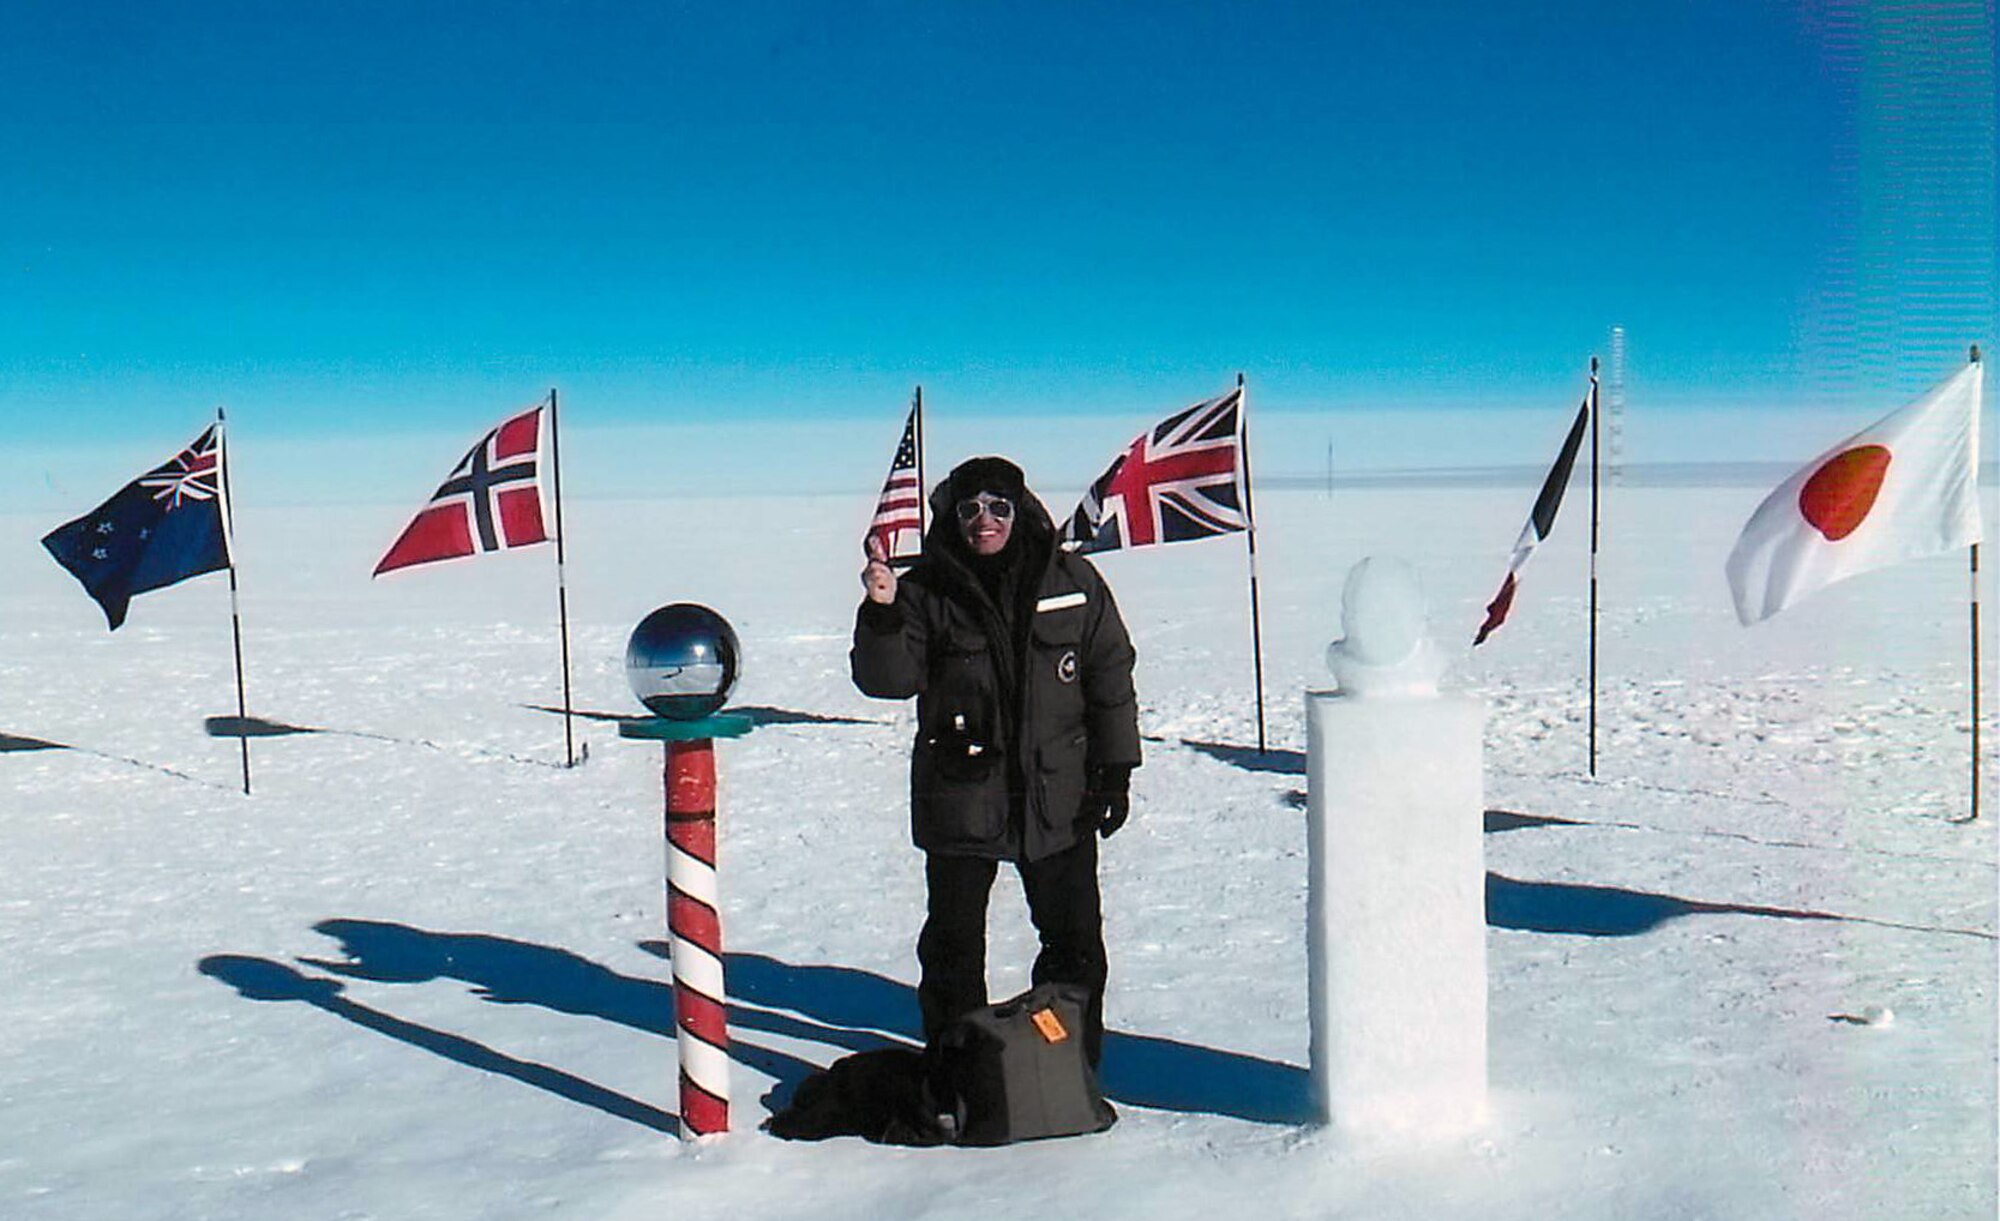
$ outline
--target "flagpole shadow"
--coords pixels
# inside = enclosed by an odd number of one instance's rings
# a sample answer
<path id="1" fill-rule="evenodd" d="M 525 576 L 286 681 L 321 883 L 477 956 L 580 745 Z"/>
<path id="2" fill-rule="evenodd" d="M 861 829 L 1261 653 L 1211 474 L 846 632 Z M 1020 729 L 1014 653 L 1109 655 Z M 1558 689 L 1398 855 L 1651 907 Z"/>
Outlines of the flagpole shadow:
<path id="1" fill-rule="evenodd" d="M 209 716 L 204 719 L 204 731 L 210 738 L 237 737 L 262 738 L 321 733 L 327 731 L 311 727 L 295 725 L 254 717 L 232 716 Z"/>
<path id="2" fill-rule="evenodd" d="M 106 760 L 232 793 L 237 792 L 236 787 L 220 785 L 167 766 L 78 745 L 19 735 L 0 733 L 0 754 L 52 751 L 69 751 L 75 754 Z"/>
<path id="3" fill-rule="evenodd" d="M 56 750 L 71 749 L 64 744 L 36 738 L 0 733 L 0 753 L 22 753 L 46 750 Z"/>
<path id="4" fill-rule="evenodd" d="M 1489 871 L 1486 877 L 1486 906 L 1488 927 L 1518 931 L 1600 937 L 1619 937 L 1645 934 L 1673 920 L 1694 915 L 1736 915 L 1770 919 L 1857 924 L 2000 941 L 2000 936 L 1985 930 L 1923 925 L 1809 909 L 1691 900 L 1665 894 L 1613 887 L 1543 882 L 1524 882 Z"/>
<path id="5" fill-rule="evenodd" d="M 749 717 L 754 726 L 779 725 L 888 725 L 895 723 L 888 720 L 813 713 L 766 706 L 736 706 L 721 710 L 726 714 L 735 714 Z M 572 709 L 569 714 L 582 719 L 621 724 L 637 724 L 657 720 L 652 715 L 643 713 L 627 714 L 594 710 Z M 520 706 L 530 710 L 562 716 L 565 709 L 548 705 L 529 704 Z"/>
<path id="6" fill-rule="evenodd" d="M 567 770 L 567 764 L 486 748 L 467 745 L 450 746 L 430 739 L 405 738 L 368 731 L 295 724 L 266 718 L 229 715 L 210 715 L 203 720 L 204 733 L 213 738 L 270 738 L 307 735 L 333 736 L 423 748 L 445 754 L 464 754 L 503 759 L 520 764 Z"/>
<path id="7" fill-rule="evenodd" d="M 1306 760 L 1304 752 L 1287 749 L 1269 749 L 1261 751 L 1252 747 L 1180 738 L 1179 744 L 1248 772 L 1299 775 L 1306 773 Z M 1148 740 L 1161 741 L 1165 740 L 1154 738 Z"/>

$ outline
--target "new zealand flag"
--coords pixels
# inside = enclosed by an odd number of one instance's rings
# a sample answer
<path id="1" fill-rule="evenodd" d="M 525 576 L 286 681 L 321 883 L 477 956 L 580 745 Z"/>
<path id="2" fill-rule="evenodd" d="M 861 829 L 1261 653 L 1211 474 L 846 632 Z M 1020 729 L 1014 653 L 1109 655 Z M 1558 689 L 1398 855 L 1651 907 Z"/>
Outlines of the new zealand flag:
<path id="1" fill-rule="evenodd" d="M 129 484 L 90 513 L 62 525 L 41 540 L 56 561 L 75 576 L 105 612 L 111 630 L 124 622 L 131 597 L 229 566 L 230 560 L 223 520 L 223 493 L 219 460 L 220 424 L 210 426 L 185 451 Z"/>

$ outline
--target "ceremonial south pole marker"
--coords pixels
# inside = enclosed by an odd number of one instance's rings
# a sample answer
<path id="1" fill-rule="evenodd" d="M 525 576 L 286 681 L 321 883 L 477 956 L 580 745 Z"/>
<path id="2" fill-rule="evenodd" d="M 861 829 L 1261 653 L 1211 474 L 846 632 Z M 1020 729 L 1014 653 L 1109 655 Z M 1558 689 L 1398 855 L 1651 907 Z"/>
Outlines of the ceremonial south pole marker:
<path id="1" fill-rule="evenodd" d="M 675 604 L 653 612 L 635 629 L 627 650 L 628 679 L 648 709 L 665 715 L 620 722 L 621 737 L 662 741 L 665 755 L 663 773 L 668 918 L 678 1052 L 681 1136 L 688 1141 L 718 1135 L 729 1129 L 729 1068 L 725 981 L 717 875 L 716 786 L 713 739 L 743 736 L 755 726 L 748 715 L 715 711 L 735 682 L 740 656 L 733 630 L 713 611 L 689 604 Z"/>

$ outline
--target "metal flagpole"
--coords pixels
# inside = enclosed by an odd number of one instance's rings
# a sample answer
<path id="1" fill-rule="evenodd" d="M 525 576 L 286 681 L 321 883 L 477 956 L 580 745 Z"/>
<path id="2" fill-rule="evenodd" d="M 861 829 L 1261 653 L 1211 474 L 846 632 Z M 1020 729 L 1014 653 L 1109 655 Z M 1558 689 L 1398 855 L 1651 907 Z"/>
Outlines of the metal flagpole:
<path id="1" fill-rule="evenodd" d="M 1980 655 L 1979 544 L 1973 542 L 1970 547 L 1971 596 L 1970 601 L 1970 661 L 1972 673 L 1971 704 L 1971 781 L 1969 822 L 1979 819 L 1981 757 L 1980 734 L 1981 693 Z"/>
<path id="2" fill-rule="evenodd" d="M 1239 427 L 1239 445 L 1242 458 L 1244 502 L 1249 569 L 1249 582 L 1253 635 L 1253 649 L 1259 754 L 1265 753 L 1267 748 L 1265 719 L 1264 676 L 1261 651 L 1261 619 L 1259 605 L 1258 573 L 1249 445 L 1247 427 L 1247 395 L 1244 376 L 1240 371 L 1237 376 Z"/>
<path id="3" fill-rule="evenodd" d="M 1969 822 L 1979 819 L 1981 758 L 1980 735 L 1981 701 L 1979 543 L 1970 544 L 1970 603 L 1971 725 L 1971 777 Z M 1969 360 L 1976 365 L 1982 362 L 1978 345 L 1972 345 Z M 1975 437 L 1981 421 L 1974 418 Z M 1974 479 L 1976 489 L 1978 476 L 1975 470 Z"/>
<path id="4" fill-rule="evenodd" d="M 1588 748 L 1589 774 L 1594 778 L 1597 773 L 1597 686 L 1598 664 L 1598 565 L 1600 520 L 1599 511 L 1599 398 L 1598 359 L 1593 355 L 1590 367 L 1591 473 L 1591 531 L 1589 577 L 1589 744 Z"/>
<path id="5" fill-rule="evenodd" d="M 228 566 L 236 688 L 238 708 L 237 731 L 240 749 L 243 793 L 250 796 L 251 782 L 248 743 L 248 725 L 240 616 L 240 604 L 237 571 L 234 557 L 232 492 L 229 474 L 227 434 L 224 409 L 217 406 L 217 436 L 225 549 Z"/>
<path id="6" fill-rule="evenodd" d="M 567 609 L 565 562 L 565 532 L 563 524 L 557 390 L 552 387 L 548 397 L 555 518 L 555 547 L 558 582 L 559 616 L 563 678 L 563 703 L 566 757 L 566 766 L 574 767 L 577 761 L 574 748 L 570 645 Z"/>

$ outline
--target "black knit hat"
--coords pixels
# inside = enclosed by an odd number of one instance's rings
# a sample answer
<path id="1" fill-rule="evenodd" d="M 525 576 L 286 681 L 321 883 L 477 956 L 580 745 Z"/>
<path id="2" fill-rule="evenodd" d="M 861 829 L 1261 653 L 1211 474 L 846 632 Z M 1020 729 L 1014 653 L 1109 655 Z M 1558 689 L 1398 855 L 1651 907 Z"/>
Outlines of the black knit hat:
<path id="1" fill-rule="evenodd" d="M 968 459 L 953 470 L 947 480 L 947 500 L 953 504 L 983 492 L 1020 502 L 1026 491 L 1024 474 L 1018 466 L 1007 459 L 995 456 L 984 456 Z"/>

